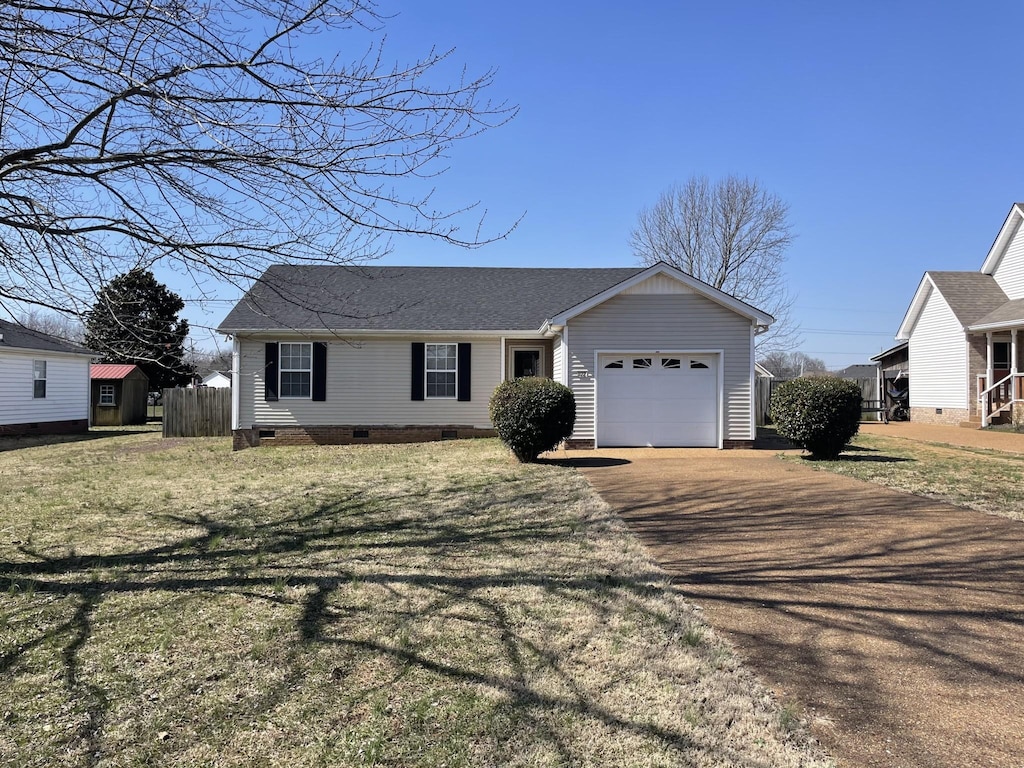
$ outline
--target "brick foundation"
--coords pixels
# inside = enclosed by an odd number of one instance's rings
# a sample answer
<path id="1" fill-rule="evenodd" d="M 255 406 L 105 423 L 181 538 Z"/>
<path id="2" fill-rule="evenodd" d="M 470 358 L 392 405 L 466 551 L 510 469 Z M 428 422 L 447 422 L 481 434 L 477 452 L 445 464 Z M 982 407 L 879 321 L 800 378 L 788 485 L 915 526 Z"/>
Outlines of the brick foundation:
<path id="1" fill-rule="evenodd" d="M 595 441 L 592 439 L 570 439 L 563 442 L 562 446 L 567 450 L 595 450 Z"/>
<path id="2" fill-rule="evenodd" d="M 723 449 L 754 449 L 754 440 L 723 440 Z"/>
<path id="3" fill-rule="evenodd" d="M 43 434 L 67 434 L 88 432 L 89 426 L 88 419 L 69 420 L 0 425 L 0 436 L 21 436 Z"/>
<path id="4" fill-rule="evenodd" d="M 942 408 L 942 414 L 936 413 L 936 407 L 910 407 L 910 418 L 911 422 L 930 424 L 953 425 L 958 425 L 969 420 L 971 415 L 968 408 Z"/>
<path id="5" fill-rule="evenodd" d="M 463 425 L 430 425 L 398 426 L 376 425 L 286 426 L 265 425 L 246 429 L 233 430 L 233 450 L 264 446 L 339 445 L 416 443 L 456 439 L 494 437 L 496 431 Z"/>

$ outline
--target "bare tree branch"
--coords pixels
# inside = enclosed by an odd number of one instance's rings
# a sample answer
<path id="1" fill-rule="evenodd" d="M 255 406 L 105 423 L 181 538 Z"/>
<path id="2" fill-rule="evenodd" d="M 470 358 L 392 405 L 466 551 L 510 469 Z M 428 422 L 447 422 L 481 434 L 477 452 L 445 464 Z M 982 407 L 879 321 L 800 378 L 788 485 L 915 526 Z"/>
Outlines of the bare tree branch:
<path id="1" fill-rule="evenodd" d="M 695 177 L 664 192 L 653 206 L 641 211 L 630 238 L 631 247 L 642 264 L 649 265 L 663 261 L 774 316 L 776 320 L 769 332 L 757 338 L 758 357 L 792 349 L 799 344 L 798 329 L 791 323 L 790 312 L 794 299 L 788 292 L 783 271 L 786 250 L 794 239 L 788 220 L 788 206 L 777 197 L 763 190 L 755 180 L 730 176 L 714 184 L 706 177 Z"/>
<path id="2" fill-rule="evenodd" d="M 385 20 L 371 0 L 60 0 L 50 3 L 9 0 L 0 5 L 0 300 L 77 311 L 86 309 L 98 289 L 115 275 L 160 264 L 193 274 L 197 286 L 212 278 L 244 287 L 274 262 L 350 264 L 388 252 L 393 235 L 408 233 L 436 238 L 460 247 L 475 247 L 508 234 L 508 230 L 482 235 L 475 205 L 438 212 L 431 203 L 431 186 L 454 144 L 513 118 L 516 108 L 484 98 L 495 73 L 450 75 L 450 52 L 431 51 L 411 64 L 387 64 L 382 33 Z M 322 59 L 301 52 L 345 45 L 348 38 L 368 41 L 363 55 Z"/>

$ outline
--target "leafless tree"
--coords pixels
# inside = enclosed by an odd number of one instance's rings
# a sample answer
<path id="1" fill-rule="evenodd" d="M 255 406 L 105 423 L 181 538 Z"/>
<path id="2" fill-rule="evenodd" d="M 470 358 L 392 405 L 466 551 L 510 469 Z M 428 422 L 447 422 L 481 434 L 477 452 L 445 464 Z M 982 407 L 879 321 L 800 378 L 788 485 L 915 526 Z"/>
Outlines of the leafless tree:
<path id="1" fill-rule="evenodd" d="M 222 280 L 245 287 L 273 261 L 352 264 L 388 251 L 394 234 L 413 233 L 471 248 L 508 232 L 482 230 L 483 214 L 468 207 L 438 210 L 431 200 L 432 185 L 454 143 L 511 119 L 516 108 L 484 99 L 493 71 L 474 76 L 452 66 L 449 52 L 431 50 L 412 63 L 389 64 L 383 45 L 384 16 L 370 0 L 7 0 L 0 4 L 0 309 L 25 304 L 80 312 L 111 276 L 158 264 L 191 275 L 201 296 Z"/>
<path id="2" fill-rule="evenodd" d="M 758 354 L 791 349 L 800 342 L 789 315 L 793 300 L 787 289 L 783 267 L 786 251 L 794 238 L 788 220 L 788 206 L 776 196 L 767 192 L 754 180 L 732 175 L 713 183 L 706 177 L 694 177 L 663 192 L 655 204 L 639 213 L 637 223 L 631 233 L 630 243 L 637 258 L 646 265 L 664 261 L 701 280 L 774 316 L 775 321 L 769 332 L 757 337 Z"/>
<path id="3" fill-rule="evenodd" d="M 23 326 L 68 342 L 81 345 L 84 340 L 84 328 L 81 322 L 76 318 L 36 308 L 31 308 L 18 315 L 16 321 Z"/>
<path id="4" fill-rule="evenodd" d="M 226 373 L 232 371 L 232 350 L 228 348 L 215 350 L 201 350 L 193 349 L 186 354 L 186 360 L 195 368 L 197 375 L 201 378 L 215 371 Z"/>
<path id="5" fill-rule="evenodd" d="M 777 351 L 758 356 L 758 362 L 779 379 L 790 379 L 809 374 L 824 374 L 829 371 L 824 361 L 802 352 L 787 352 Z"/>

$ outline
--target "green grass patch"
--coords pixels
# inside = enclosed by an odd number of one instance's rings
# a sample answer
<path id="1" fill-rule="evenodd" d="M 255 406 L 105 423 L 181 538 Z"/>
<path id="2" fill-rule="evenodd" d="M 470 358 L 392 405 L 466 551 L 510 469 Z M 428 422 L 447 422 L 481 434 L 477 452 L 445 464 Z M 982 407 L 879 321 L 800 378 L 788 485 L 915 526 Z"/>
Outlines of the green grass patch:
<path id="1" fill-rule="evenodd" d="M 808 465 L 814 468 L 856 478 L 899 490 L 945 501 L 960 506 L 1024 521 L 1024 495 L 1020 490 L 1024 481 L 1024 456 L 991 450 L 921 442 L 898 438 L 873 435 L 858 435 L 848 449 L 836 461 L 808 461 Z M 800 461 L 799 457 L 789 456 L 787 460 Z"/>
<path id="2" fill-rule="evenodd" d="M 280 448 L 232 452 L 226 439 L 164 441 L 151 431 L 95 439 L 0 446 L 0 764 L 22 766 L 822 766 L 831 764 L 687 604 L 576 471 L 551 465 L 520 465 L 494 440 L 407 446 Z"/>

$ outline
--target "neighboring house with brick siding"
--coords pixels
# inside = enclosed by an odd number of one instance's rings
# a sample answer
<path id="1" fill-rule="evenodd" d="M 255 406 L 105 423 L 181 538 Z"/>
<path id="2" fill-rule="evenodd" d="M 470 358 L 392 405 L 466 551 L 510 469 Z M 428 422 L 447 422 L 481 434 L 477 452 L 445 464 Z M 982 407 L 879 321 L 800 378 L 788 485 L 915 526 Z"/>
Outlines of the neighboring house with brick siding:
<path id="1" fill-rule="evenodd" d="M 89 429 L 89 371 L 92 352 L 54 337 L 11 322 L 0 320 L 0 435 L 15 435 L 84 432 Z"/>
<path id="2" fill-rule="evenodd" d="M 419 441 L 494 434 L 487 408 L 492 391 L 503 380 L 530 374 L 552 378 L 572 388 L 577 401 L 577 423 L 568 445 L 582 447 L 643 445 L 732 447 L 751 446 L 754 438 L 754 339 L 774 318 L 664 263 L 645 268 L 539 269 L 516 268 L 272 266 L 221 323 L 219 330 L 234 337 L 233 433 L 236 448 L 267 443 L 342 443 Z"/>
<path id="3" fill-rule="evenodd" d="M 1024 376 L 1021 372 L 1024 313 L 1024 203 L 1014 204 L 978 272 L 934 271 L 925 272 L 897 334 L 897 339 L 909 343 L 911 421 L 953 424 L 971 422 L 983 426 L 1024 413 Z"/>

